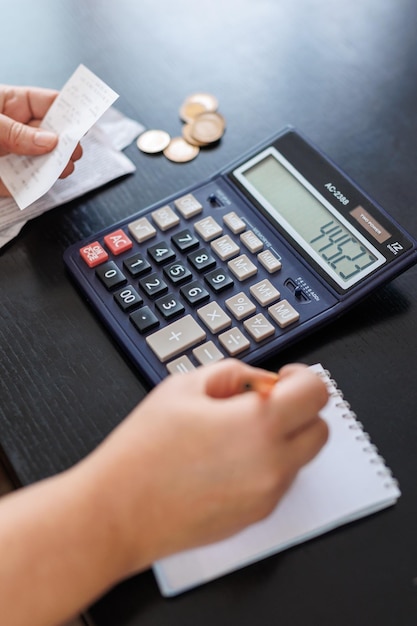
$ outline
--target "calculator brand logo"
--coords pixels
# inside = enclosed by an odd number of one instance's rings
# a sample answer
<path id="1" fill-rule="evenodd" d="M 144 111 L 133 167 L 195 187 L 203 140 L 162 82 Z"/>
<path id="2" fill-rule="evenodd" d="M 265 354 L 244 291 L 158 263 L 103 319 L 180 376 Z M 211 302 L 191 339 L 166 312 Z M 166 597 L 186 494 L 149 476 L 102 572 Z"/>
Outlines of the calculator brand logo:
<path id="1" fill-rule="evenodd" d="M 401 251 L 403 250 L 403 246 L 398 242 L 397 242 L 390 244 L 387 246 L 390 251 L 395 255 L 396 255 Z"/>

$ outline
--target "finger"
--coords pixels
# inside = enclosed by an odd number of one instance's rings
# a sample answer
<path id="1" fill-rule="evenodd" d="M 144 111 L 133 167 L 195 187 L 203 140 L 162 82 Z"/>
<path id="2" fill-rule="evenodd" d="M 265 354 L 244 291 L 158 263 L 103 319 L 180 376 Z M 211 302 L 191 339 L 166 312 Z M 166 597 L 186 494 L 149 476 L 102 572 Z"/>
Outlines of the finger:
<path id="1" fill-rule="evenodd" d="M 314 421 L 319 411 L 327 403 L 328 395 L 326 386 L 318 376 L 307 368 L 297 366 L 291 373 L 287 370 L 273 388 L 265 404 L 265 410 L 270 419 L 276 423 L 276 433 L 289 437 L 294 434 L 297 430 L 307 426 L 309 422 Z"/>
<path id="2" fill-rule="evenodd" d="M 78 143 L 74 151 L 71 156 L 71 161 L 75 162 L 81 158 L 83 154 L 83 150 L 81 145 L 82 144 Z"/>
<path id="3" fill-rule="evenodd" d="M 206 369 L 207 376 L 206 383 L 206 394 L 214 398 L 225 398 L 248 390 L 257 388 L 257 383 L 261 384 L 272 385 L 277 381 L 277 374 L 262 369 L 253 367 L 234 359 L 226 359 Z"/>
<path id="4" fill-rule="evenodd" d="M 27 98 L 33 118 L 42 119 L 56 98 L 59 92 L 53 89 L 41 88 L 27 88 Z"/>
<path id="5" fill-rule="evenodd" d="M 71 174 L 72 174 L 75 168 L 75 166 L 72 160 L 70 160 L 63 171 L 59 177 L 61 179 L 63 179 L 67 177 Z"/>
<path id="6" fill-rule="evenodd" d="M 57 135 L 43 129 L 29 126 L 16 121 L 0 113 L 0 155 L 2 156 L 9 153 L 13 153 L 23 155 L 40 155 L 51 151 L 57 145 L 58 139 Z"/>
<path id="7" fill-rule="evenodd" d="M 11 195 L 7 188 L 2 182 L 0 179 L 0 197 L 10 197 Z"/>
<path id="8" fill-rule="evenodd" d="M 71 174 L 72 174 L 75 168 L 74 162 L 78 160 L 82 157 L 83 152 L 82 148 L 80 144 L 77 144 L 77 145 L 74 151 L 71 156 L 70 160 L 65 168 L 59 177 L 60 178 L 62 179 L 67 177 Z"/>
<path id="9" fill-rule="evenodd" d="M 58 94 L 57 90 L 29 87 L 13 87 L 0 85 L 0 112 L 14 119 L 23 123 L 28 123 L 33 119 L 37 119 L 42 120 Z"/>
<path id="10" fill-rule="evenodd" d="M 286 451 L 288 465 L 293 467 L 295 471 L 309 462 L 318 454 L 328 440 L 329 433 L 328 424 L 318 416 L 307 424 L 303 429 L 299 429 L 297 432 L 287 443 Z"/>

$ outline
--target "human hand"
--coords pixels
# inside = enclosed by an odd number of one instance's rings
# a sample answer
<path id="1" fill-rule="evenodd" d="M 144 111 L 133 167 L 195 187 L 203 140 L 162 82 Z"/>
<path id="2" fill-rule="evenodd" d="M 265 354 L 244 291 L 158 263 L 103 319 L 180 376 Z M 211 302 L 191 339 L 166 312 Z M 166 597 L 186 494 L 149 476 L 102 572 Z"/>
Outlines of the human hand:
<path id="1" fill-rule="evenodd" d="M 278 382 L 268 391 L 244 391 L 250 385 L 264 390 L 277 376 L 231 359 L 189 373 L 170 376 L 150 393 L 94 452 L 69 470 L 2 498 L 0 504 L 0 601 L 3 624 L 27 624 L 29 614 L 32 626 L 62 623 L 81 611 L 106 590 L 128 576 L 150 566 L 153 562 L 174 552 L 221 539 L 266 516 L 275 506 L 301 467 L 316 455 L 326 441 L 328 426 L 316 415 L 327 399 L 326 387 L 320 378 L 304 367 L 293 365 L 282 368 Z M 19 602 L 22 587 L 27 590 L 24 603 Z"/>
<path id="2" fill-rule="evenodd" d="M 316 455 L 327 439 L 327 425 L 317 414 L 328 398 L 324 383 L 304 366 L 296 365 L 287 366 L 281 370 L 279 381 L 267 395 L 252 391 L 242 393 L 246 383 L 272 379 L 272 374 L 230 358 L 217 364 L 205 367 L 188 374 L 170 376 L 149 394 L 146 398 L 85 462 L 93 473 L 92 483 L 103 485 L 94 492 L 101 494 L 100 517 L 111 523 L 112 537 L 116 543 L 112 550 L 120 555 L 122 568 L 118 575 L 126 576 L 149 565 L 157 559 L 177 551 L 221 539 L 264 517 L 272 511 L 295 477 L 299 469 Z"/>
<path id="3" fill-rule="evenodd" d="M 55 133 L 42 129 L 40 125 L 43 118 L 57 96 L 58 92 L 50 89 L 26 87 L 13 87 L 5 85 L 0 85 L 0 157 L 10 153 L 33 156 L 45 154 L 53 150 L 58 142 L 58 137 Z M 74 164 L 82 155 L 82 147 L 78 144 L 60 178 L 65 178 L 74 171 Z M 0 179 L 0 196 L 10 196 L 9 192 Z"/>

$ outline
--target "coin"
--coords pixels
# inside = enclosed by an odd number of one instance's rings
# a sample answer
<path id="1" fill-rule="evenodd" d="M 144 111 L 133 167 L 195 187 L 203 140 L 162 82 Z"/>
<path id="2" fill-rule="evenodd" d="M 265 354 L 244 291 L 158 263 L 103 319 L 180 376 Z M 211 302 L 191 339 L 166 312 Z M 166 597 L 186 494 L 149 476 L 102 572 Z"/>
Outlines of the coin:
<path id="1" fill-rule="evenodd" d="M 137 141 L 137 145 L 139 149 L 143 152 L 151 154 L 161 152 L 167 147 L 170 141 L 170 135 L 166 131 L 160 130 L 148 130 L 143 133 L 138 137 Z"/>
<path id="2" fill-rule="evenodd" d="M 197 102 L 192 102 L 186 100 L 181 106 L 179 111 L 180 117 L 183 121 L 188 123 L 194 120 L 197 115 L 206 111 L 204 104 Z"/>
<path id="3" fill-rule="evenodd" d="M 218 107 L 218 102 L 217 98 L 213 95 L 209 93 L 202 92 L 198 92 L 191 95 L 186 98 L 185 102 L 195 103 L 199 103 L 204 105 L 206 111 L 211 112 L 217 111 Z"/>
<path id="4" fill-rule="evenodd" d="M 187 141 L 186 142 L 192 145 L 202 147 L 208 144 L 199 141 L 195 139 L 192 135 L 193 124 L 192 122 L 190 123 L 184 124 L 182 131 L 183 138 Z"/>
<path id="5" fill-rule="evenodd" d="M 207 144 L 217 141 L 222 137 L 225 129 L 225 120 L 218 112 L 206 112 L 197 116 L 194 121 L 190 130 L 192 137 L 198 141 Z"/>
<path id="6" fill-rule="evenodd" d="M 181 163 L 189 161 L 195 158 L 198 154 L 200 150 L 199 146 L 194 146 L 186 142 L 184 138 L 180 137 L 174 137 L 170 142 L 163 152 L 166 157 L 170 160 L 179 163 Z"/>

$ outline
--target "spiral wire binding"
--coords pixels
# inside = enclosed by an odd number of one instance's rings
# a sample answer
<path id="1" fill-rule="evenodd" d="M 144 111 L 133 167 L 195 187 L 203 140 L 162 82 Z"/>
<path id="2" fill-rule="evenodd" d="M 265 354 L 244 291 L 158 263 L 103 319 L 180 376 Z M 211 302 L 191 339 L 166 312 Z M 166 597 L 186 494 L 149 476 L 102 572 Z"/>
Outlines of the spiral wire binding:
<path id="1" fill-rule="evenodd" d="M 317 373 L 325 382 L 331 397 L 341 399 L 336 403 L 336 407 L 343 410 L 342 419 L 351 420 L 349 427 L 350 430 L 360 431 L 354 438 L 359 442 L 365 442 L 369 444 L 363 447 L 363 451 L 368 454 L 372 455 L 369 460 L 372 464 L 380 466 L 376 474 L 385 479 L 384 487 L 388 489 L 394 486 L 399 486 L 398 482 L 394 477 L 391 470 L 387 465 L 385 460 L 379 452 L 377 447 L 371 441 L 370 436 L 364 429 L 364 425 L 359 421 L 355 412 L 351 409 L 351 405 L 344 399 L 343 393 L 335 380 L 327 369 L 323 369 L 323 371 Z"/>

